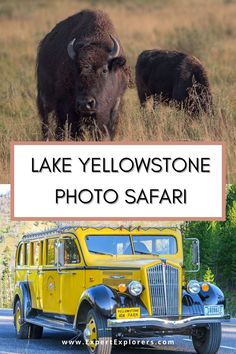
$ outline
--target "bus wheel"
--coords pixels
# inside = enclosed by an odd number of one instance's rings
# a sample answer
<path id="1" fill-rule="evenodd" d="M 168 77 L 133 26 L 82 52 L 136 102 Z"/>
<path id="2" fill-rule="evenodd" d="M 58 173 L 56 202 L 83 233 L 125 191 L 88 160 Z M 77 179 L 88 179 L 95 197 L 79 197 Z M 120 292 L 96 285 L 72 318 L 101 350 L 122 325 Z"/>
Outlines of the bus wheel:
<path id="1" fill-rule="evenodd" d="M 15 307 L 14 316 L 14 324 L 16 332 L 16 337 L 19 339 L 27 339 L 29 338 L 30 328 L 30 324 L 29 324 L 23 320 L 23 311 L 22 306 L 20 301 L 19 299 L 16 303 Z"/>
<path id="2" fill-rule="evenodd" d="M 205 328 L 199 328 L 199 333 L 196 335 L 192 336 L 192 339 L 193 345 L 195 349 L 198 354 L 214 354 L 218 352 L 220 346 L 221 340 L 221 324 L 219 323 L 212 323 L 207 325 L 209 326 Z"/>
<path id="3" fill-rule="evenodd" d="M 111 329 L 107 328 L 107 319 L 99 313 L 93 309 L 90 309 L 87 316 L 86 326 L 84 330 L 84 339 L 87 346 L 88 352 L 91 354 L 110 354 L 112 349 L 112 340 Z"/>

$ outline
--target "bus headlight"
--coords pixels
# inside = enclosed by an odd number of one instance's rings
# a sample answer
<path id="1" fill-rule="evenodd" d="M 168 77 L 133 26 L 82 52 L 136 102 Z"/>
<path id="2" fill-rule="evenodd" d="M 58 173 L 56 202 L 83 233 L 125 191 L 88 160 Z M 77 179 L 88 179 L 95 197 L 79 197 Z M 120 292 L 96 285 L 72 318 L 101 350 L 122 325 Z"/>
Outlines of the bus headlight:
<path id="1" fill-rule="evenodd" d="M 189 281 L 189 282 L 187 286 L 187 291 L 190 293 L 194 294 L 198 294 L 200 292 L 201 288 L 199 282 L 196 280 L 193 280 Z"/>
<path id="2" fill-rule="evenodd" d="M 138 296 L 142 293 L 143 289 L 143 287 L 141 283 L 137 281 L 131 281 L 128 285 L 127 287 L 129 291 L 130 294 L 134 296 Z"/>

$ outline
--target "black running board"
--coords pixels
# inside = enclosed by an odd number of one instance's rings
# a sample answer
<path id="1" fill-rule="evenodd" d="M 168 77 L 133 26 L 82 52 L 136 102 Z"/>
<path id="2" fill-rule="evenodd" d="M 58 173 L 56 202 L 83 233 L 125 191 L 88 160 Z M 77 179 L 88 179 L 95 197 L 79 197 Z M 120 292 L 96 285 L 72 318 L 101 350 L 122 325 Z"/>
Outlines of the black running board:
<path id="1" fill-rule="evenodd" d="M 35 316 L 30 316 L 26 318 L 26 322 L 36 325 L 49 328 L 52 329 L 64 331 L 72 332 L 76 332 L 78 331 L 74 329 L 73 324 L 71 324 L 67 322 L 54 319 L 41 315 L 37 315 Z"/>

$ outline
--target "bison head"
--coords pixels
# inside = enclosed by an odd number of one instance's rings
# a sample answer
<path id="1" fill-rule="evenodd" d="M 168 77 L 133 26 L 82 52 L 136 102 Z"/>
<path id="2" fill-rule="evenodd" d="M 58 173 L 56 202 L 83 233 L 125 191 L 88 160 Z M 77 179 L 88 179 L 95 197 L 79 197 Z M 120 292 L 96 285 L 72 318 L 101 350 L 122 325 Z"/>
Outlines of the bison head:
<path id="1" fill-rule="evenodd" d="M 85 41 L 80 41 L 75 38 L 69 43 L 67 49 L 69 57 L 73 60 L 74 66 L 74 72 L 73 77 L 75 88 L 75 110 L 80 116 L 93 118 L 99 129 L 107 134 L 108 132 L 112 137 L 117 114 L 113 114 L 113 110 L 118 108 L 121 96 L 125 91 L 127 84 L 126 77 L 124 80 L 124 70 L 119 70 L 125 65 L 126 61 L 125 57 L 120 54 L 120 46 L 118 40 L 110 35 L 110 45 L 101 42 Z"/>

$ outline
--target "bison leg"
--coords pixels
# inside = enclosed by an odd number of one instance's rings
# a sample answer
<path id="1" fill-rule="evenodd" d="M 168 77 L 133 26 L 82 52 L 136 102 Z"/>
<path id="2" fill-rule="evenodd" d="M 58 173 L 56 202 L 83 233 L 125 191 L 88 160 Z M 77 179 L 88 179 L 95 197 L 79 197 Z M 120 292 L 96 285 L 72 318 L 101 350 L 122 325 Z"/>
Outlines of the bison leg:
<path id="1" fill-rule="evenodd" d="M 56 140 L 61 140 L 68 139 L 72 138 L 73 139 L 77 138 L 80 135 L 78 131 L 78 116 L 72 115 L 69 113 L 62 117 L 58 115 L 58 111 L 57 113 L 57 122 L 56 126 L 55 133 Z"/>
<path id="2" fill-rule="evenodd" d="M 56 140 L 63 140 L 64 138 L 64 130 L 65 124 L 67 117 L 65 109 L 65 106 L 63 102 L 59 101 L 56 106 L 55 113 L 55 119 L 56 123 L 55 132 L 55 136 Z"/>
<path id="3" fill-rule="evenodd" d="M 58 116 L 56 112 L 56 124 L 55 133 L 55 137 L 57 141 L 64 140 L 65 134 L 64 135 L 65 122 L 59 119 L 58 120 Z"/>
<path id="4" fill-rule="evenodd" d="M 145 108 L 146 106 L 148 96 L 146 92 L 138 92 L 139 99 L 141 107 Z"/>
<path id="5" fill-rule="evenodd" d="M 172 94 L 172 99 L 175 103 L 177 108 L 181 109 L 181 106 L 185 107 L 186 103 L 186 100 L 188 95 L 187 91 L 188 87 L 187 87 L 186 83 L 181 80 L 180 80 L 177 85 L 174 86 Z"/>
<path id="6" fill-rule="evenodd" d="M 158 106 L 162 101 L 164 102 L 164 100 L 162 100 L 162 99 L 161 95 L 153 95 L 153 108 L 154 110 L 158 108 Z"/>
<path id="7" fill-rule="evenodd" d="M 42 133 L 44 141 L 49 139 L 49 132 L 48 119 L 48 115 L 49 111 L 46 107 L 46 104 L 44 104 L 43 100 L 40 94 L 38 94 L 37 99 L 37 103 L 38 111 L 41 119 Z"/>
<path id="8" fill-rule="evenodd" d="M 145 108 L 147 100 L 147 98 L 151 95 L 149 94 L 148 94 L 144 88 L 144 85 L 138 84 L 137 85 L 137 90 L 140 103 L 141 107 Z"/>
<path id="9" fill-rule="evenodd" d="M 57 104 L 55 114 L 56 121 L 56 125 L 55 134 L 56 140 L 63 140 L 66 138 L 76 138 L 78 127 L 78 115 L 70 109 L 68 103 L 63 100 L 61 100 L 57 102 Z"/>
<path id="10" fill-rule="evenodd" d="M 82 138 L 82 130 L 79 123 L 78 122 L 78 115 L 74 114 L 71 114 L 68 120 L 69 124 L 70 134 L 73 139 L 80 138 Z"/>

